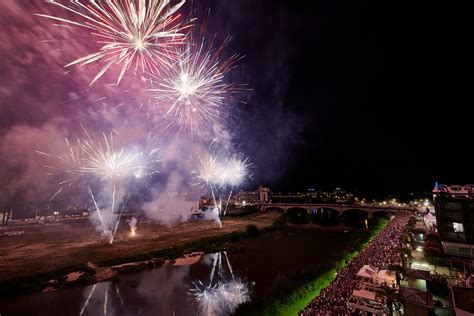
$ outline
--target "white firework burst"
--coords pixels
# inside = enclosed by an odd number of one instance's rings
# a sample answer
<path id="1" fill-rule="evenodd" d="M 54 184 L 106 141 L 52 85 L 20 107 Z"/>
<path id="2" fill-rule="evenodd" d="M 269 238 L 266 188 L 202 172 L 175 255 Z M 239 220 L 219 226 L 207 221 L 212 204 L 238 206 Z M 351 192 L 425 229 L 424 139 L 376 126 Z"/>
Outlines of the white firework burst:
<path id="1" fill-rule="evenodd" d="M 227 113 L 226 101 L 235 92 L 242 88 L 240 84 L 226 83 L 225 76 L 236 64 L 241 56 L 235 54 L 225 60 L 222 55 L 222 51 L 228 40 L 220 47 L 215 50 L 204 38 L 199 42 L 195 43 L 188 38 L 186 46 L 177 51 L 177 61 L 163 72 L 159 74 L 153 74 L 150 81 L 151 85 L 150 89 L 154 101 L 153 110 L 160 115 L 159 119 L 164 119 L 164 129 L 174 129 L 188 131 L 192 134 L 211 134 L 215 130 L 221 130 L 217 127 L 221 124 Z"/>
<path id="2" fill-rule="evenodd" d="M 92 81 L 91 85 L 101 77 L 113 64 L 119 64 L 121 69 L 118 77 L 117 84 L 121 81 L 126 71 L 133 65 L 138 69 L 160 72 L 160 68 L 169 67 L 173 62 L 169 60 L 174 54 L 176 45 L 181 45 L 185 38 L 184 31 L 191 25 L 183 25 L 178 22 L 180 15 L 176 13 L 185 1 L 181 1 L 173 6 L 169 6 L 171 0 L 124 0 L 90 1 L 76 0 L 70 1 L 69 6 L 54 0 L 49 0 L 48 3 L 55 5 L 66 11 L 75 15 L 76 19 L 71 19 L 43 14 L 36 15 L 57 21 L 65 25 L 79 27 L 90 30 L 91 38 L 95 39 L 98 44 L 102 45 L 98 51 L 79 58 L 66 65 L 66 67 L 77 65 L 81 66 L 97 62 L 101 63 L 102 67 Z"/>

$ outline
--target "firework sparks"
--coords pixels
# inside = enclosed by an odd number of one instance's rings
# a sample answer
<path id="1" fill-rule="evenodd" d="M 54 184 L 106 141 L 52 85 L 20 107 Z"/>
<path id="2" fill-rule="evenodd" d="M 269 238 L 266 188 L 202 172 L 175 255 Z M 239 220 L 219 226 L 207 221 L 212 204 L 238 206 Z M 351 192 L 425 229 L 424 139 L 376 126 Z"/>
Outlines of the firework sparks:
<path id="1" fill-rule="evenodd" d="M 78 316 L 87 315 L 107 315 L 110 302 L 116 300 L 120 301 L 120 304 L 123 308 L 124 302 L 117 283 L 105 282 L 103 283 L 97 283 L 93 285 L 81 310 Z M 102 297 L 101 293 L 103 293 L 103 300 L 101 303 Z"/>
<path id="2" fill-rule="evenodd" d="M 136 236 L 137 224 L 137 219 L 134 217 L 133 217 L 129 220 L 127 220 L 128 225 L 129 223 L 130 229 L 130 235 L 133 236 L 131 237 Z"/>
<path id="3" fill-rule="evenodd" d="M 222 315 L 222 309 L 221 302 L 220 298 L 218 294 L 217 286 L 206 286 L 200 281 L 196 282 L 193 282 L 194 287 L 189 291 L 194 297 L 199 307 L 199 314 L 209 316 Z"/>
<path id="4" fill-rule="evenodd" d="M 141 153 L 134 148 L 131 150 L 127 150 L 124 148 L 117 150 L 113 149 L 113 138 L 111 135 L 110 140 L 104 135 L 104 143 L 100 143 L 86 142 L 81 146 L 85 153 L 87 153 L 86 163 L 82 170 L 85 172 L 94 174 L 102 180 L 113 179 L 127 178 L 141 173 L 144 167 L 141 161 Z"/>
<path id="5" fill-rule="evenodd" d="M 217 155 L 209 153 L 205 153 L 198 156 L 197 159 L 197 167 L 192 173 L 194 179 L 194 183 L 202 187 L 211 186 L 215 183 L 218 175 L 219 167 L 219 163 Z"/>
<path id="6" fill-rule="evenodd" d="M 91 298 L 94 293 L 94 292 L 96 288 L 97 284 L 94 284 L 91 289 L 87 298 L 84 304 L 81 309 L 79 316 L 82 316 L 85 310 L 88 306 Z"/>
<path id="7" fill-rule="evenodd" d="M 250 161 L 241 154 L 235 155 L 230 158 L 223 160 L 217 155 L 205 152 L 207 153 L 202 154 L 197 157 L 197 168 L 192 173 L 194 179 L 194 183 L 202 187 L 211 186 L 215 187 L 218 186 L 222 187 L 225 186 L 235 186 L 239 185 L 244 181 L 246 177 L 250 177 L 249 173 L 249 169 L 251 165 Z"/>
<path id="8" fill-rule="evenodd" d="M 209 188 L 214 202 L 214 207 L 212 211 L 216 218 L 216 222 L 222 227 L 222 224 L 219 218 L 221 213 L 226 214 L 232 193 L 235 186 L 241 185 L 246 178 L 252 176 L 248 173 L 251 166 L 250 161 L 242 153 L 223 160 L 218 156 L 208 152 L 197 156 L 197 168 L 192 173 L 195 185 Z M 222 201 L 225 201 L 225 208 L 222 207 Z"/>
<path id="9" fill-rule="evenodd" d="M 219 287 L 221 294 L 224 298 L 224 303 L 229 311 L 233 313 L 238 306 L 243 303 L 250 301 L 250 295 L 249 284 L 243 281 L 239 278 L 234 276 L 233 270 L 226 252 L 224 251 L 224 255 L 226 260 L 227 266 L 231 275 L 231 280 L 227 282 L 221 284 Z"/>
<path id="10" fill-rule="evenodd" d="M 82 66 L 96 62 L 100 62 L 103 66 L 93 79 L 91 85 L 96 81 L 114 64 L 119 64 L 121 68 L 117 82 L 119 83 L 127 70 L 134 65 L 136 71 L 139 67 L 144 71 L 145 69 L 159 73 L 161 66 L 170 67 L 170 57 L 174 56 L 175 46 L 183 44 L 185 36 L 184 31 L 190 25 L 183 25 L 178 22 L 180 15 L 175 13 L 184 4 L 184 0 L 173 6 L 169 6 L 170 0 L 128 0 L 90 1 L 86 4 L 78 0 L 70 1 L 71 5 L 65 5 L 53 0 L 47 1 L 76 16 L 76 20 L 42 14 L 35 15 L 61 22 L 60 27 L 65 25 L 80 27 L 90 30 L 90 34 L 101 47 L 98 51 L 77 59 L 66 65 L 66 67 L 78 65 Z"/>
<path id="11" fill-rule="evenodd" d="M 59 188 L 50 199 L 50 202 L 64 190 L 64 189 L 72 186 L 80 180 L 82 175 L 83 159 L 83 152 L 80 146 L 80 141 L 72 145 L 67 138 L 65 139 L 67 150 L 63 154 L 53 155 L 39 151 L 36 151 L 36 153 L 55 159 L 54 164 L 45 166 L 49 171 L 46 175 L 62 177 L 58 184 L 59 184 Z"/>
<path id="12" fill-rule="evenodd" d="M 249 284 L 234 276 L 233 269 L 227 256 L 226 252 L 212 254 L 213 263 L 210 275 L 210 282 L 207 286 L 200 281 L 193 282 L 193 288 L 190 289 L 189 294 L 193 295 L 199 307 L 199 315 L 224 315 L 234 313 L 238 305 L 250 301 L 250 293 Z M 222 263 L 222 254 L 224 254 L 225 262 L 231 277 L 230 280 L 224 277 L 224 267 Z M 214 284 L 212 282 L 216 280 Z"/>
<path id="13" fill-rule="evenodd" d="M 87 154 L 86 165 L 82 168 L 84 172 L 93 173 L 102 180 L 126 178 L 142 172 L 143 167 L 139 159 L 140 154 L 135 150 L 128 151 L 123 148 L 119 150 L 113 150 L 110 145 L 106 137 L 104 137 L 105 141 L 105 147 L 100 142 L 98 146 L 94 146 L 89 143 L 84 143 L 83 148 Z"/>
<path id="14" fill-rule="evenodd" d="M 225 163 L 220 165 L 217 180 L 222 186 L 229 185 L 233 187 L 241 184 L 249 174 L 249 168 L 251 165 L 248 158 L 244 158 L 243 154 L 238 154 L 240 155 L 235 155 L 229 159 L 227 159 Z"/>
<path id="15" fill-rule="evenodd" d="M 98 205 L 94 195 L 90 187 L 89 188 L 89 192 L 92 199 L 99 218 L 100 224 L 101 222 L 101 227 L 103 231 L 104 236 L 110 235 L 111 233 L 107 228 L 105 224 L 104 220 L 102 216 L 101 210 Z"/>
<path id="16" fill-rule="evenodd" d="M 220 298 L 222 309 L 226 309 L 230 314 L 234 313 L 237 307 L 241 304 L 250 301 L 250 296 L 249 285 L 237 278 L 227 282 L 220 283 L 217 289 L 217 294 Z"/>
<path id="17" fill-rule="evenodd" d="M 251 165 L 248 158 L 244 158 L 243 154 L 235 155 L 226 161 L 225 165 L 221 166 L 222 171 L 220 173 L 219 182 L 222 187 L 229 186 L 231 187 L 228 196 L 226 200 L 225 207 L 223 211 L 223 215 L 226 215 L 229 204 L 233 191 L 234 187 L 242 184 L 247 177 L 252 177 L 249 173 L 249 169 Z"/>
<path id="18" fill-rule="evenodd" d="M 198 44 L 194 43 L 188 38 L 186 46 L 177 52 L 177 62 L 160 74 L 151 76 L 151 91 L 155 101 L 157 112 L 165 118 L 165 129 L 176 127 L 180 130 L 189 130 L 191 134 L 211 132 L 216 125 L 220 125 L 226 111 L 224 101 L 240 88 L 237 84 L 225 83 L 224 77 L 234 67 L 240 56 L 234 55 L 227 59 L 222 58 L 222 52 L 229 39 L 225 41 L 223 45 L 217 49 L 213 49 L 211 44 L 207 44 L 205 37 Z"/>
<path id="19" fill-rule="evenodd" d="M 103 133 L 103 142 L 95 142 L 91 139 L 82 142 L 80 146 L 85 154 L 85 163 L 81 170 L 85 173 L 92 173 L 102 180 L 110 179 L 115 180 L 133 177 L 138 178 L 151 175 L 157 172 L 155 168 L 156 164 L 160 162 L 160 157 L 159 150 L 151 145 L 150 133 L 148 137 L 146 146 L 143 148 L 136 146 L 129 149 L 123 147 L 119 149 L 115 149 L 113 136 L 108 137 Z"/>
<path id="20" fill-rule="evenodd" d="M 128 199 L 122 200 L 122 206 L 118 216 L 115 216 L 116 206 L 122 199 L 123 184 L 131 178 L 140 179 L 150 176 L 157 172 L 157 164 L 161 161 L 160 152 L 154 144 L 154 138 L 149 133 L 144 145 L 137 145 L 130 148 L 123 147 L 116 149 L 114 145 L 114 137 L 103 134 L 103 140 L 95 141 L 83 127 L 84 132 L 88 139 L 81 139 L 72 144 L 66 139 L 67 151 L 63 154 L 57 156 L 37 151 L 38 153 L 55 159 L 56 164 L 47 167 L 52 175 L 67 175 L 59 183 L 59 189 L 51 199 L 55 198 L 65 187 L 69 187 L 78 182 L 79 177 L 88 186 L 88 192 L 97 215 L 97 227 L 102 233 L 112 243 L 116 234 L 121 216 Z M 101 195 L 94 194 L 90 181 L 94 179 L 100 179 Z M 103 199 L 104 193 L 110 194 L 110 200 L 105 203 L 96 198 Z M 105 183 L 105 191 L 102 184 Z"/>
<path id="21" fill-rule="evenodd" d="M 111 189 L 110 212 L 114 214 L 117 197 L 117 187 L 121 187 L 121 182 L 131 178 L 138 178 L 151 175 L 157 172 L 156 165 L 160 160 L 159 152 L 157 148 L 152 146 L 152 136 L 149 134 L 144 148 L 136 146 L 131 149 L 123 148 L 115 149 L 113 136 L 108 137 L 103 133 L 103 142 L 96 142 L 89 136 L 89 140 L 85 140 L 80 144 L 85 154 L 85 163 L 82 169 L 84 173 L 91 173 L 101 180 L 106 181 Z M 117 219 L 116 219 L 114 227 L 109 227 L 111 233 L 109 243 L 113 243 L 118 226 L 125 203 L 124 203 Z M 96 208 L 100 217 L 101 212 L 101 211 L 95 202 Z M 92 191 L 90 190 L 91 195 L 93 199 Z M 100 218 L 103 225 L 102 216 Z"/>

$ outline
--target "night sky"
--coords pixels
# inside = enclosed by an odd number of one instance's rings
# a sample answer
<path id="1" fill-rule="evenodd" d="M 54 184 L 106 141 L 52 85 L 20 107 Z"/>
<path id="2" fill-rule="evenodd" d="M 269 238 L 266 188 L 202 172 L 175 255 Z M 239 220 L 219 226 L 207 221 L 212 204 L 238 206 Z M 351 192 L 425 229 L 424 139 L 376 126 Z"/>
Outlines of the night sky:
<path id="1" fill-rule="evenodd" d="M 280 1 L 272 6 L 271 21 L 260 26 L 266 36 L 270 36 L 276 52 L 284 48 L 288 52 L 286 64 L 288 82 L 281 107 L 298 121 L 291 127 L 294 132 L 291 145 L 287 149 L 289 154 L 286 171 L 280 183 L 282 188 L 294 190 L 310 187 L 328 189 L 338 187 L 384 193 L 398 193 L 430 191 L 436 180 L 442 183 L 471 183 L 474 175 L 469 164 L 471 148 L 470 97 L 460 75 L 464 67 L 463 28 L 455 19 L 460 13 L 455 8 L 418 5 L 386 4 L 380 1 L 301 1 L 297 2 Z M 282 35 L 287 37 L 286 48 L 278 47 Z M 246 53 L 253 62 L 252 52 Z"/>
<path id="2" fill-rule="evenodd" d="M 239 97 L 244 103 L 234 105 L 228 127 L 233 146 L 245 152 L 255 165 L 253 180 L 248 183 L 248 187 L 264 184 L 275 190 L 331 189 L 335 187 L 372 192 L 397 192 L 430 191 L 435 181 L 450 184 L 473 182 L 474 176 L 470 163 L 472 117 L 469 113 L 472 97 L 467 95 L 467 84 L 457 72 L 463 69 L 462 27 L 449 23 L 450 9 L 367 1 L 195 0 L 194 9 L 198 18 L 204 16 L 205 8 L 210 8 L 208 32 L 220 40 L 231 34 L 232 40 L 226 48 L 226 54 L 239 53 L 245 56 L 228 78 L 249 85 L 252 91 L 243 91 Z M 71 137 L 81 121 L 94 129 L 104 118 L 109 129 L 131 122 L 131 107 L 120 113 L 110 113 L 111 104 L 94 102 L 105 94 L 121 98 L 109 85 L 84 89 L 94 74 L 93 69 L 83 68 L 64 75 L 62 66 L 85 53 L 93 45 L 84 33 L 53 27 L 51 21 L 33 16 L 34 13 L 47 13 L 50 8 L 42 0 L 24 1 L 7 0 L 0 3 L 0 21 L 2 36 L 0 44 L 0 104 L 2 111 L 0 122 L 1 141 L 0 154 L 2 185 L 2 203 L 22 199 L 22 194 L 42 186 L 45 180 L 36 180 L 40 175 L 32 152 L 61 142 L 64 137 Z M 133 78 L 125 78 L 124 85 L 137 81 Z M 189 2 L 183 11 L 192 11 Z M 125 101 L 132 104 L 136 96 Z"/>

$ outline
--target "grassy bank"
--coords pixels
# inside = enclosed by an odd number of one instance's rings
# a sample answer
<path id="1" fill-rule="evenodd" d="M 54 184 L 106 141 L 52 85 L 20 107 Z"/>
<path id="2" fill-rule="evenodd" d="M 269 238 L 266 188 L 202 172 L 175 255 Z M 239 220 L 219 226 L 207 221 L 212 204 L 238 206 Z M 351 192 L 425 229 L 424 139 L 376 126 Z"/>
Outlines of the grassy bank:
<path id="1" fill-rule="evenodd" d="M 201 238 L 195 241 L 189 242 L 184 244 L 138 254 L 118 257 L 96 262 L 99 267 L 104 267 L 135 262 L 142 262 L 153 259 L 156 264 L 140 265 L 130 267 L 129 271 L 135 271 L 149 267 L 155 267 L 166 260 L 172 260 L 181 257 L 185 254 L 192 252 L 197 252 L 212 253 L 224 250 L 231 252 L 236 252 L 244 250 L 237 242 L 245 238 L 251 238 L 256 237 L 263 233 L 270 233 L 282 228 L 286 225 L 286 219 L 284 215 L 274 221 L 272 225 L 259 229 L 254 225 L 248 225 L 245 231 L 236 231 L 218 236 Z M 0 283 L 0 296 L 4 297 L 16 295 L 24 293 L 38 292 L 51 285 L 58 288 L 71 287 L 69 286 L 91 284 L 96 282 L 94 277 L 95 271 L 89 267 L 85 263 L 65 267 L 51 272 L 38 274 L 32 277 L 24 278 L 13 278 Z M 83 274 L 76 282 L 66 282 L 66 275 L 72 272 L 83 272 Z"/>
<path id="2" fill-rule="evenodd" d="M 319 295 L 320 291 L 328 285 L 334 280 L 337 271 L 340 270 L 366 246 L 387 224 L 388 220 L 384 218 L 374 218 L 370 224 L 370 231 L 361 239 L 352 242 L 338 260 L 329 266 L 318 270 L 301 271 L 276 285 L 274 293 L 268 294 L 269 299 L 246 303 L 238 307 L 236 315 L 285 315 L 295 315 L 306 306 L 313 299 Z"/>

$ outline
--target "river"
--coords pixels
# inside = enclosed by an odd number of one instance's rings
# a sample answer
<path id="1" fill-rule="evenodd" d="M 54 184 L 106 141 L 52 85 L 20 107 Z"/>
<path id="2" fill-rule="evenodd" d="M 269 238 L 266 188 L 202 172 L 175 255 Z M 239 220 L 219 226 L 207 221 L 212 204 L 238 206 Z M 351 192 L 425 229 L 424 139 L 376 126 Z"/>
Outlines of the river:
<path id="1" fill-rule="evenodd" d="M 36 293 L 7 298 L 0 298 L 0 316 L 33 315 L 44 316 L 66 315 L 231 315 L 240 303 L 252 300 L 260 300 L 272 294 L 278 281 L 294 274 L 298 271 L 316 269 L 329 265 L 351 243 L 362 234 L 324 231 L 307 229 L 291 228 L 268 235 L 244 240 L 238 243 L 243 246 L 244 251 L 236 253 L 223 252 L 203 255 L 196 259 L 194 263 L 187 265 L 177 265 L 173 262 L 168 262 L 156 269 L 120 275 L 117 280 L 87 286 L 60 290 L 48 293 Z"/>

